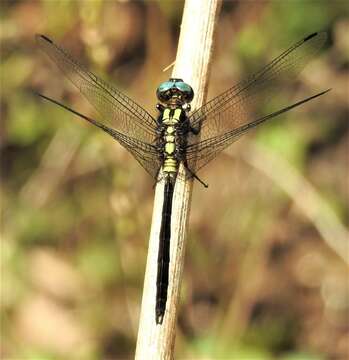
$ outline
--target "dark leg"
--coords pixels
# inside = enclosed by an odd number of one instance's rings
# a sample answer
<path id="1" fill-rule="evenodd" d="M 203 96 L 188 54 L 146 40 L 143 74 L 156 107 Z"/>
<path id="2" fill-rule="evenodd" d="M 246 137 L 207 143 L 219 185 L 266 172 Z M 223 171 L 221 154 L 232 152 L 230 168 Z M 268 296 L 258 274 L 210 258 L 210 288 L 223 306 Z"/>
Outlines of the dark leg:
<path id="1" fill-rule="evenodd" d="M 198 181 L 206 188 L 208 188 L 208 184 L 207 184 L 200 179 L 194 172 L 190 170 L 187 163 L 187 159 L 185 157 L 180 161 L 182 161 L 185 168 L 188 173 L 189 173 L 190 177 L 194 178 Z"/>
<path id="2" fill-rule="evenodd" d="M 190 170 L 186 164 L 186 162 L 183 162 L 183 164 L 185 168 L 192 178 L 194 178 L 200 182 L 205 188 L 208 188 L 208 184 L 207 184 L 200 179 L 195 173 Z"/>

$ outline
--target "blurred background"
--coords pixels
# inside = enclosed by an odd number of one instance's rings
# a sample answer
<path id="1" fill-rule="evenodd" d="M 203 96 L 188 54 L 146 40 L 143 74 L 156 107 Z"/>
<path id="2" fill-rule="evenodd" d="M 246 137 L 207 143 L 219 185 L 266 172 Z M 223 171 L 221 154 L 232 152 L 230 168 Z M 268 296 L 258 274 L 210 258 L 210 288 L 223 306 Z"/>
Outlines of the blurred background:
<path id="1" fill-rule="evenodd" d="M 35 45 L 34 33 L 43 33 L 63 46 L 86 67 L 117 87 L 155 115 L 155 87 L 170 76 L 171 70 L 163 71 L 175 58 L 183 5 L 182 1 L 1 1 L 1 7 L 1 268 L 1 359 L 132 359 L 134 354 L 153 202 L 153 181 L 131 156 L 111 138 L 70 114 L 32 95 L 34 90 L 59 100 L 90 116 L 95 114 L 87 102 Z M 348 4 L 344 1 L 224 1 L 218 24 L 208 98 L 215 96 L 258 69 L 295 42 L 316 30 L 329 30 L 331 38 L 327 49 L 305 69 L 294 83 L 286 85 L 264 109 L 276 109 L 328 88 L 331 92 L 252 131 L 199 174 L 210 186 L 206 190 L 196 182 L 193 195 L 176 343 L 176 359 L 349 359 L 348 202 L 348 77 L 349 31 Z"/>

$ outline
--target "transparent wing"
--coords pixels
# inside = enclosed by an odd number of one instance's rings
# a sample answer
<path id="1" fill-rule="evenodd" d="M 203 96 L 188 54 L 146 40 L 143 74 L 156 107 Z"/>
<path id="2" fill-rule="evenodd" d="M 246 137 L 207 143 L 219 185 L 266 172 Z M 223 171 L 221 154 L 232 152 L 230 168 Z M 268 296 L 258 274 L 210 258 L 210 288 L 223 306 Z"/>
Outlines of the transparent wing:
<path id="1" fill-rule="evenodd" d="M 89 118 L 89 121 L 106 132 L 119 142 L 123 146 L 131 153 L 145 170 L 154 178 L 156 178 L 161 167 L 161 163 L 155 146 L 137 139 L 127 136 L 98 122 L 98 121 Z"/>
<path id="2" fill-rule="evenodd" d="M 91 72 L 87 70 L 75 60 L 64 50 L 44 35 L 36 35 L 36 39 L 39 46 L 56 64 L 94 107 L 100 115 L 100 123 L 104 124 L 114 129 L 118 132 L 147 143 L 153 143 L 155 139 L 155 135 L 156 121 L 148 112 L 125 95 L 99 78 Z"/>
<path id="3" fill-rule="evenodd" d="M 198 161 L 201 167 L 211 160 L 221 151 L 238 139 L 249 130 L 264 122 L 290 110 L 326 93 L 332 89 L 329 89 L 324 91 L 302 100 L 265 116 L 264 116 L 221 135 L 198 142 L 188 146 L 187 151 L 187 156 L 188 164 L 191 163 L 197 171 L 200 167 L 195 167 Z M 199 153 L 199 154 L 196 160 L 196 154 Z"/>
<path id="4" fill-rule="evenodd" d="M 276 90 L 278 85 L 283 81 L 290 81 L 316 55 L 326 42 L 327 38 L 327 32 L 318 32 L 310 35 L 295 44 L 276 58 L 269 64 L 252 76 L 216 97 L 191 114 L 189 118 L 192 127 L 200 130 L 199 136 L 190 135 L 188 140 L 187 155 L 188 166 L 194 173 L 201 168 L 248 130 L 269 119 L 285 111 L 281 110 L 269 115 L 261 116 L 256 119 L 251 118 L 250 108 L 261 104 L 271 97 Z M 295 106 L 291 106 L 286 112 Z"/>
<path id="5" fill-rule="evenodd" d="M 131 153 L 141 165 L 153 178 L 157 177 L 161 164 L 156 147 L 152 144 L 147 143 L 135 138 L 126 135 L 101 123 L 98 121 L 82 114 L 53 99 L 41 94 L 36 94 L 44 99 L 49 101 L 71 112 L 76 115 L 101 129 L 110 135 L 115 139 Z"/>

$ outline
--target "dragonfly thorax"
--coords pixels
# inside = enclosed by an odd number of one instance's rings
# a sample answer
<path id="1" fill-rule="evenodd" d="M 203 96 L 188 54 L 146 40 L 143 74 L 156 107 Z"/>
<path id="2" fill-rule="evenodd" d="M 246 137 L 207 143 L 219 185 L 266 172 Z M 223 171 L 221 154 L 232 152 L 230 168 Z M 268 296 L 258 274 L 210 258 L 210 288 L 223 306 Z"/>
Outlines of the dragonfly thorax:
<path id="1" fill-rule="evenodd" d="M 178 165 L 179 161 L 178 156 L 180 152 L 181 144 L 183 140 L 178 133 L 178 129 L 182 127 L 182 123 L 185 118 L 184 111 L 180 106 L 175 109 L 171 109 L 170 107 L 165 107 L 160 117 L 159 122 L 159 128 L 161 134 L 159 140 L 159 144 L 161 144 L 161 148 L 163 163 L 163 170 L 164 174 L 169 175 L 175 178 L 176 174 L 178 170 Z"/>

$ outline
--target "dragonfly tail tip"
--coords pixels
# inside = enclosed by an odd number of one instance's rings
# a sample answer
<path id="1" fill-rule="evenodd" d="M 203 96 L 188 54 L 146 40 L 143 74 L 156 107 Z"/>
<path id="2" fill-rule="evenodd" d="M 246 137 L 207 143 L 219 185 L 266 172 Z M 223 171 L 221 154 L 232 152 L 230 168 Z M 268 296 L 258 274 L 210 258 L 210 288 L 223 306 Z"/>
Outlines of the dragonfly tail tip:
<path id="1" fill-rule="evenodd" d="M 51 43 L 53 43 L 53 41 L 49 38 L 46 36 L 42 34 L 36 34 L 35 37 L 38 42 L 41 38 L 42 39 L 45 40 Z"/>
<path id="2" fill-rule="evenodd" d="M 164 314 L 157 313 L 156 316 L 156 323 L 157 325 L 161 325 L 163 321 L 164 315 Z"/>
<path id="3" fill-rule="evenodd" d="M 319 32 L 315 32 L 311 34 L 306 37 L 305 37 L 303 41 L 305 42 L 316 36 L 318 33 Z"/>

